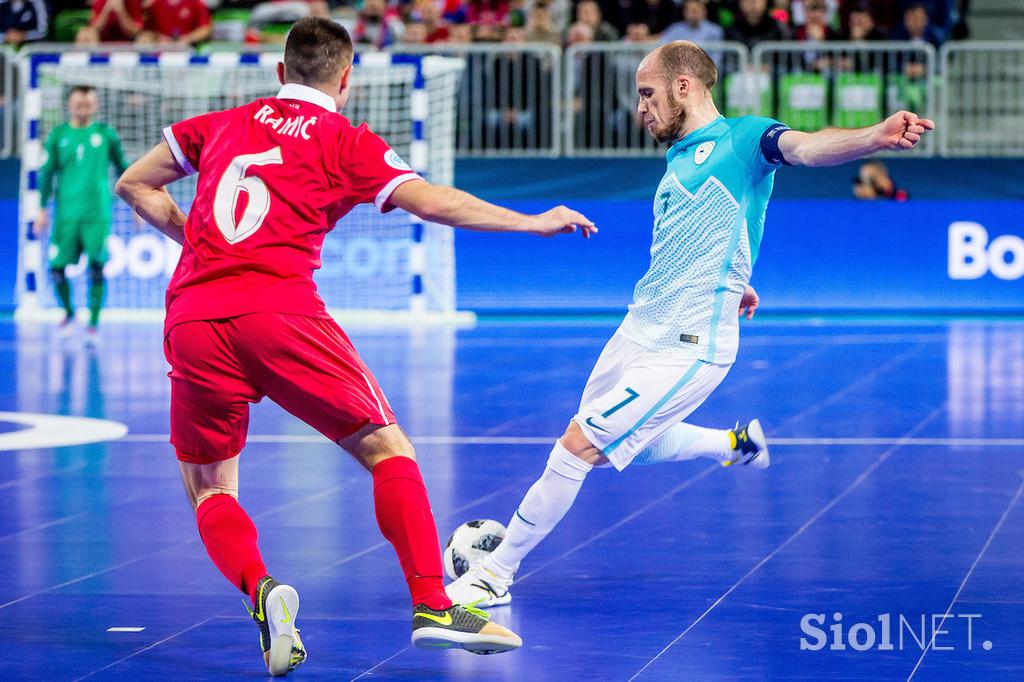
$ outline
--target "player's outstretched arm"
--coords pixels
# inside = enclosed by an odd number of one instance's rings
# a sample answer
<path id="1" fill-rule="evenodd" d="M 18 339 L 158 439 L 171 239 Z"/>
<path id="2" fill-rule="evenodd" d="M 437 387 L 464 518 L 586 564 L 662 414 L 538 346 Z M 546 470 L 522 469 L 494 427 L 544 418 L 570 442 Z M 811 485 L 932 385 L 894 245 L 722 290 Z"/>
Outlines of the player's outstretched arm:
<path id="1" fill-rule="evenodd" d="M 115 193 L 127 203 L 147 222 L 181 245 L 184 241 L 184 228 L 186 217 L 167 191 L 165 186 L 187 175 L 178 165 L 167 143 L 162 142 L 134 163 L 123 173 L 115 186 Z"/>
<path id="2" fill-rule="evenodd" d="M 448 186 L 434 185 L 422 180 L 411 180 L 400 185 L 391 196 L 389 202 L 394 205 L 431 222 L 481 231 L 524 232 L 544 236 L 581 231 L 586 239 L 598 231 L 592 222 L 582 214 L 563 206 L 559 206 L 544 213 L 533 215 L 523 214 L 491 204 L 463 191 Z"/>
<path id="3" fill-rule="evenodd" d="M 927 131 L 935 128 L 934 122 L 907 111 L 899 111 L 877 125 L 856 129 L 826 129 L 813 133 L 788 130 L 779 136 L 779 149 L 788 164 L 811 166 L 832 166 L 855 160 L 879 151 L 906 150 L 913 148 Z"/>

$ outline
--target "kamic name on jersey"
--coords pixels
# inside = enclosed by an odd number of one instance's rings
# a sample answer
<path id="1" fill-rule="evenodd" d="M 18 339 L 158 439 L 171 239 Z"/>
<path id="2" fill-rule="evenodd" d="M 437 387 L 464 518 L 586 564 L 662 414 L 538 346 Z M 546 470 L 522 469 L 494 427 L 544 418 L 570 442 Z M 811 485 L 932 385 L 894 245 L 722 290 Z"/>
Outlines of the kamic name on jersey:
<path id="1" fill-rule="evenodd" d="M 299 116 L 285 118 L 269 117 L 275 112 L 274 108 L 268 105 L 264 105 L 256 112 L 254 119 L 274 129 L 278 134 L 301 138 L 305 140 L 311 139 L 307 131 L 317 120 L 316 116 L 308 118 Z"/>

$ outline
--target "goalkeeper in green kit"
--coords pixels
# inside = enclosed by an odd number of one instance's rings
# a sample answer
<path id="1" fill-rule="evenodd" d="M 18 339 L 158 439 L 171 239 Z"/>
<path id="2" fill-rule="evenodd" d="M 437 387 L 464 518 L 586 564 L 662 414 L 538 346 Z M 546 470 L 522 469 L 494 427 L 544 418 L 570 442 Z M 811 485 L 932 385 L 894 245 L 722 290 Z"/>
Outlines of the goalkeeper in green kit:
<path id="1" fill-rule="evenodd" d="M 56 181 L 56 212 L 50 236 L 50 269 L 57 296 L 67 315 L 60 327 L 63 336 L 73 331 L 74 315 L 70 285 L 65 272 L 66 267 L 78 263 L 83 252 L 88 256 L 89 293 L 88 298 L 90 315 L 86 343 L 96 343 L 99 317 L 105 291 L 103 268 L 108 259 L 106 242 L 111 230 L 112 206 L 109 167 L 112 162 L 119 176 L 127 167 L 120 139 L 113 126 L 93 120 L 98 108 L 98 97 L 94 88 L 87 86 L 74 86 L 68 98 L 69 121 L 54 128 L 45 141 L 46 158 L 38 174 L 41 210 L 34 224 L 34 234 L 40 235 L 50 222 L 47 206 Z"/>

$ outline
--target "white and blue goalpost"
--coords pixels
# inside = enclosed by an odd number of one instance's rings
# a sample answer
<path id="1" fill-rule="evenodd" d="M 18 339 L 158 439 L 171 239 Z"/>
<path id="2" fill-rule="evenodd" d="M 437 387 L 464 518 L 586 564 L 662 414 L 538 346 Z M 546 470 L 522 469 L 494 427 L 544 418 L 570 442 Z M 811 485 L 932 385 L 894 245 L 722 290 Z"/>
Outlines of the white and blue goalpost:
<path id="1" fill-rule="evenodd" d="M 65 120 L 68 91 L 75 85 L 95 86 L 101 103 L 97 118 L 116 127 L 130 162 L 161 141 L 161 129 L 170 123 L 214 110 L 229 108 L 278 91 L 275 67 L 282 55 L 269 52 L 216 52 L 205 56 L 182 52 L 144 53 L 136 52 L 28 51 L 22 57 L 22 160 L 19 220 L 18 318 L 58 319 L 61 313 L 48 279 L 48 234 L 32 235 L 32 224 L 39 212 L 38 170 L 43 161 L 43 142 L 52 128 Z M 323 267 L 315 275 L 318 288 L 330 309 L 343 321 L 400 322 L 411 320 L 472 322 L 472 315 L 455 310 L 454 243 L 451 228 L 425 223 L 399 209 L 383 216 L 370 204 L 353 209 L 324 241 Z M 365 121 L 423 176 L 436 183 L 451 184 L 454 178 L 455 98 L 464 63 L 457 59 L 381 53 L 357 54 L 352 94 L 344 112 L 355 124 Z M 138 225 L 126 204 L 114 199 L 112 233 L 108 243 L 106 319 L 158 319 L 162 314 L 166 287 L 181 251 L 179 246 L 151 228 Z M 85 307 L 85 261 L 68 269 L 77 307 Z M 186 212 L 195 193 L 195 178 L 191 176 L 168 188 Z"/>

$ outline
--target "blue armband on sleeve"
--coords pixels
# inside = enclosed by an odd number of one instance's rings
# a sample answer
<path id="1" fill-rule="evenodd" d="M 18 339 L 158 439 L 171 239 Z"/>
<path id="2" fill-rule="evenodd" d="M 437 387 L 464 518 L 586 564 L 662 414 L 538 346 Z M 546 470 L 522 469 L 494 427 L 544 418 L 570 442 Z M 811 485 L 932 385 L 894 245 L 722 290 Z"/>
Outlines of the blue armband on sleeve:
<path id="1" fill-rule="evenodd" d="M 768 163 L 777 165 L 781 164 L 790 166 L 794 165 L 786 161 L 779 147 L 779 137 L 784 132 L 791 129 L 782 123 L 777 123 L 767 128 L 762 135 L 760 142 L 761 152 Z"/>

